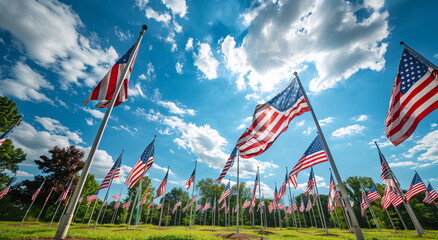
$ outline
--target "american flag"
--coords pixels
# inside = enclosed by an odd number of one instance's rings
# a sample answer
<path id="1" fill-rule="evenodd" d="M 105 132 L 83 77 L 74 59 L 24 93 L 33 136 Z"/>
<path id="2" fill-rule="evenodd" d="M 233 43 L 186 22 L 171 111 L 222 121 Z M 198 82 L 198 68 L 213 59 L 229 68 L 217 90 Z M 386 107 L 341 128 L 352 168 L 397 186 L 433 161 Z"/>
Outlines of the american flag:
<path id="1" fill-rule="evenodd" d="M 146 200 L 147 200 L 147 196 L 144 196 L 140 199 L 142 200 L 138 203 L 137 208 L 145 204 Z"/>
<path id="2" fill-rule="evenodd" d="M 201 204 L 197 204 L 195 210 L 196 212 L 200 210 L 202 207 L 202 205 Z"/>
<path id="3" fill-rule="evenodd" d="M 310 109 L 299 86 L 298 79 L 294 78 L 285 88 L 272 99 L 266 103 L 257 105 L 253 117 L 253 121 L 251 125 L 242 135 L 239 139 L 236 145 L 240 151 L 240 156 L 243 158 L 248 158 L 258 156 L 268 149 L 280 135 L 283 132 L 287 130 L 289 124 L 295 117 L 300 115 L 305 112 L 310 111 Z"/>
<path id="4" fill-rule="evenodd" d="M 291 208 L 293 212 L 297 211 L 298 209 L 296 202 L 292 202 L 291 204 Z"/>
<path id="5" fill-rule="evenodd" d="M 316 185 L 316 182 L 313 170 L 313 167 L 311 167 L 311 171 L 309 175 L 309 179 L 307 184 L 307 188 L 305 192 L 305 195 L 308 196 L 312 193 L 311 192 Z"/>
<path id="6" fill-rule="evenodd" d="M 285 179 L 279 190 L 278 194 L 277 195 L 277 199 L 281 199 L 285 196 L 286 192 L 286 189 L 288 181 L 288 175 L 286 171 Z"/>
<path id="7" fill-rule="evenodd" d="M 411 136 L 414 131 L 421 120 L 438 107 L 438 68 L 421 56 L 409 48 L 405 48 L 402 55 L 398 71 L 392 91 L 389 108 L 386 118 L 386 123 L 385 134 L 394 145 L 398 145 Z"/>
<path id="8" fill-rule="evenodd" d="M 174 214 L 178 207 L 182 205 L 182 200 L 181 200 L 175 204 L 173 210 L 172 209 L 172 214 Z"/>
<path id="9" fill-rule="evenodd" d="M 314 192 L 313 197 L 313 205 L 315 205 L 318 195 L 316 192 Z"/>
<path id="10" fill-rule="evenodd" d="M 118 199 L 119 201 L 121 196 L 119 195 L 115 195 L 111 197 L 115 198 L 114 199 L 118 201 Z"/>
<path id="11" fill-rule="evenodd" d="M 113 97 L 118 82 L 122 81 L 123 74 L 127 68 L 128 70 L 125 80 L 123 78 L 123 83 L 114 105 L 116 106 L 128 100 L 128 84 L 131 72 L 135 62 L 136 57 L 140 44 L 134 44 L 116 63 L 107 73 L 104 77 L 83 103 L 83 104 L 87 104 L 91 100 L 100 100 L 102 101 L 95 106 L 98 107 L 105 107 L 110 101 Z M 133 60 L 131 61 L 131 65 L 128 66 L 131 55 Z"/>
<path id="12" fill-rule="evenodd" d="M 304 203 L 302 197 L 301 200 L 299 211 L 302 212 L 306 209 L 305 208 Z"/>
<path id="13" fill-rule="evenodd" d="M 367 196 L 369 202 L 372 202 L 380 198 L 381 197 L 376 188 L 375 184 L 373 184 L 373 185 L 370 190 L 370 191 Z"/>
<path id="14" fill-rule="evenodd" d="M 234 165 L 235 159 L 237 155 L 237 152 L 238 150 L 236 146 L 231 153 L 221 173 L 219 177 L 216 181 L 219 183 L 221 183 L 223 178 L 225 177 L 229 169 Z"/>
<path id="15" fill-rule="evenodd" d="M 291 207 L 290 205 L 285 212 L 287 214 L 292 214 L 293 212 L 292 208 Z"/>
<path id="16" fill-rule="evenodd" d="M 251 205 L 251 201 L 248 199 L 249 200 L 245 200 L 245 201 L 242 205 L 242 209 L 249 207 Z"/>
<path id="17" fill-rule="evenodd" d="M 114 209 L 118 209 L 120 205 L 120 202 L 118 202 L 114 205 Z"/>
<path id="18" fill-rule="evenodd" d="M 168 175 L 169 171 L 169 167 L 167 171 L 167 172 L 162 182 L 158 188 L 156 192 L 156 194 L 155 198 L 157 198 L 164 195 L 166 191 Z"/>
<path id="19" fill-rule="evenodd" d="M 198 200 L 198 196 L 195 196 L 191 201 L 191 203 L 193 203 L 197 201 Z"/>
<path id="20" fill-rule="evenodd" d="M 319 136 L 317 136 L 313 141 L 309 147 L 298 161 L 297 163 L 289 174 L 290 177 L 295 177 L 295 179 L 299 172 L 303 170 L 313 166 L 320 163 L 328 161 L 326 154 L 324 150 L 321 142 Z M 297 180 L 295 180 L 295 184 L 293 180 L 292 183 L 293 183 L 295 188 L 297 188 L 296 181 Z"/>
<path id="21" fill-rule="evenodd" d="M 100 190 L 104 189 L 108 187 L 112 179 L 117 178 L 119 177 L 121 164 L 122 159 L 123 151 L 122 152 L 115 163 L 114 164 L 102 182 L 98 190 Z"/>
<path id="22" fill-rule="evenodd" d="M 219 209 L 219 211 L 227 207 L 226 202 L 225 200 L 222 205 Z"/>
<path id="23" fill-rule="evenodd" d="M 395 197 L 395 193 L 392 191 L 391 190 L 389 186 L 386 186 L 385 188 L 385 192 L 381 200 L 381 204 L 384 211 L 385 210 L 390 206 L 392 202 Z"/>
<path id="24" fill-rule="evenodd" d="M 44 184 L 46 179 L 45 178 L 40 186 L 32 196 L 31 199 L 33 202 L 39 194 Z"/>
<path id="25" fill-rule="evenodd" d="M 82 202 L 84 197 L 83 196 L 79 198 L 78 201 L 80 204 Z"/>
<path id="26" fill-rule="evenodd" d="M 252 207 L 254 207 L 256 203 L 256 196 L 257 188 L 259 184 L 259 170 L 257 170 L 256 177 L 254 184 L 252 196 L 252 201 L 251 199 L 252 205 Z"/>
<path id="27" fill-rule="evenodd" d="M 154 206 L 156 204 L 153 202 L 151 202 L 147 207 L 146 209 L 148 209 Z"/>
<path id="28" fill-rule="evenodd" d="M 155 137 L 154 139 L 145 149 L 143 153 L 138 161 L 129 174 L 126 180 L 125 184 L 127 185 L 129 189 L 133 188 L 136 183 L 142 178 L 144 173 L 145 173 L 152 167 L 154 159 L 154 147 Z"/>
<path id="29" fill-rule="evenodd" d="M 67 187 L 60 196 L 56 202 L 58 202 L 66 199 L 71 187 L 72 183 L 74 179 L 74 177 L 72 177 L 70 182 L 69 183 Z"/>
<path id="30" fill-rule="evenodd" d="M 403 203 L 403 198 L 398 194 L 394 192 L 394 194 L 390 196 L 392 196 L 392 203 L 391 201 L 392 205 L 393 205 L 397 207 Z"/>
<path id="31" fill-rule="evenodd" d="M 7 186 L 1 190 L 0 193 L 0 199 L 1 199 L 9 192 L 10 188 L 10 186 Z"/>
<path id="32" fill-rule="evenodd" d="M 361 216 L 364 216 L 365 212 L 365 210 L 369 207 L 365 199 L 366 199 L 365 192 L 362 192 L 362 199 L 360 207 L 361 207 Z"/>
<path id="33" fill-rule="evenodd" d="M 218 201 L 218 203 L 222 202 L 229 194 L 230 196 L 230 181 L 229 181 L 224 190 L 221 196 Z"/>
<path id="34" fill-rule="evenodd" d="M 330 181 L 328 197 L 328 210 L 330 213 L 334 210 L 335 200 L 336 199 L 338 194 L 336 190 L 336 187 L 332 174 L 330 176 Z"/>
<path id="35" fill-rule="evenodd" d="M 163 204 L 159 204 L 156 208 L 157 210 L 162 208 L 163 206 Z"/>
<path id="36" fill-rule="evenodd" d="M 2 135 L 0 138 L 0 146 L 7 140 L 9 136 L 13 131 L 16 126 L 20 121 L 22 117 L 20 117 L 20 119 L 16 122 L 3 134 Z"/>
<path id="37" fill-rule="evenodd" d="M 128 202 L 122 205 L 122 209 L 129 209 L 131 202 L 132 201 L 128 201 Z"/>
<path id="38" fill-rule="evenodd" d="M 284 203 L 279 203 L 278 206 L 279 211 L 280 210 L 284 210 L 286 206 L 285 205 Z"/>
<path id="39" fill-rule="evenodd" d="M 276 205 L 275 201 L 274 201 L 270 202 L 270 204 L 268 206 L 268 210 L 270 214 L 275 208 L 276 210 Z"/>
<path id="40" fill-rule="evenodd" d="M 412 197 L 419 193 L 424 192 L 426 191 L 426 187 L 420 177 L 417 172 L 416 172 L 414 176 L 409 189 L 405 194 L 405 198 L 408 203 Z"/>
<path id="41" fill-rule="evenodd" d="M 266 206 L 265 205 L 264 197 L 262 196 L 259 203 L 258 208 L 257 212 L 261 207 L 262 207 Z M 263 208 L 262 209 L 263 212 Z"/>
<path id="42" fill-rule="evenodd" d="M 430 183 L 428 183 L 428 186 L 426 191 L 426 195 L 423 201 L 425 203 L 430 204 L 434 202 L 438 197 L 438 195 Z"/>
<path id="43" fill-rule="evenodd" d="M 182 212 L 186 212 L 186 211 L 188 208 L 192 203 L 188 203 L 182 210 Z"/>
<path id="44" fill-rule="evenodd" d="M 192 173 L 190 177 L 184 185 L 184 186 L 188 186 L 186 188 L 188 191 L 191 187 L 191 186 L 195 180 L 196 166 Z"/>
<path id="45" fill-rule="evenodd" d="M 48 195 L 45 200 L 45 202 L 46 204 L 49 200 L 52 193 L 56 186 L 56 185 L 52 187 Z"/>
<path id="46" fill-rule="evenodd" d="M 202 211 L 205 211 L 211 208 L 211 204 L 209 200 L 207 200 L 205 204 L 202 208 Z"/>
<path id="47" fill-rule="evenodd" d="M 90 203 L 98 198 L 98 194 L 99 192 L 98 190 L 95 194 L 87 197 L 87 202 Z"/>
<path id="48" fill-rule="evenodd" d="M 312 207 L 313 206 L 311 201 L 309 197 L 308 196 L 308 200 L 307 205 L 305 210 L 306 212 L 310 211 L 310 210 Z"/>

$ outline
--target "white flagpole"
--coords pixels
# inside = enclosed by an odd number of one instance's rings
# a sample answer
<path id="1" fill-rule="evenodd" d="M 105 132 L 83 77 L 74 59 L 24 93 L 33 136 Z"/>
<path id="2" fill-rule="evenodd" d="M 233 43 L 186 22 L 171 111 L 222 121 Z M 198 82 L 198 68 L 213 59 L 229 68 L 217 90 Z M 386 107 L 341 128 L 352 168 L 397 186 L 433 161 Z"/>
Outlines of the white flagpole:
<path id="1" fill-rule="evenodd" d="M 360 181 L 360 185 L 362 189 L 362 190 L 365 194 L 364 193 L 364 198 L 370 210 L 372 216 L 375 222 L 376 226 L 378 230 L 378 232 L 381 232 L 381 229 L 376 217 L 373 209 L 370 202 L 369 201 L 368 197 L 365 191 L 365 189 L 362 183 L 362 181 Z M 364 213 L 366 217 L 366 213 L 364 209 Z"/>
<path id="2" fill-rule="evenodd" d="M 83 189 L 84 185 L 94 158 L 95 153 L 99 145 L 104 131 L 118 95 L 126 77 L 132 64 L 134 54 L 131 54 L 124 74 L 122 79 L 117 84 L 116 89 L 110 102 L 107 110 L 105 114 L 91 148 L 80 178 L 72 197 L 72 201 L 68 205 L 67 209 L 65 213 L 61 218 L 60 223 L 55 236 L 56 240 L 64 239 L 66 236 L 70 226 L 75 208 L 76 208 L 77 202 Z M 134 48 L 137 49 L 142 39 L 144 34 L 147 29 L 147 25 L 143 25 L 142 30 Z"/>
<path id="3" fill-rule="evenodd" d="M 194 224 L 192 223 L 193 207 L 194 203 L 192 201 L 195 196 L 194 193 L 196 185 L 196 174 L 197 160 L 195 160 L 195 168 L 194 172 L 195 171 L 193 184 L 192 189 L 192 199 L 190 201 L 191 206 L 190 207 L 190 221 L 189 225 L 190 227 Z"/>
<path id="4" fill-rule="evenodd" d="M 51 195 L 53 191 L 54 187 L 52 187 L 49 193 L 49 194 L 46 199 L 48 200 L 46 201 L 45 202 L 36 220 L 36 222 L 38 222 L 43 211 L 47 203 L 48 202 Z"/>
<path id="5" fill-rule="evenodd" d="M 329 162 L 332 168 L 340 189 L 342 197 L 346 203 L 348 200 L 348 195 L 339 173 L 336 165 L 331 154 L 330 150 L 326 141 L 323 133 L 310 102 L 304 89 L 298 76 L 297 72 L 293 72 L 296 77 L 303 95 L 304 96 L 311 111 L 312 116 L 316 126 L 320 139 L 325 151 Z M 352 223 L 352 227 L 355 234 L 357 240 L 364 240 L 364 237 L 353 209 L 350 204 L 346 204 L 348 210 L 351 214 L 350 215 Z"/>
<path id="6" fill-rule="evenodd" d="M 27 210 L 24 216 L 20 225 L 21 226 L 22 226 L 25 220 L 25 219 L 29 212 L 33 204 L 36 199 L 37 195 L 32 201 L 31 204 Z M 43 187 L 46 180 L 46 178 L 45 178 L 42 184 L 38 189 L 41 189 Z M 39 193 L 38 194 L 39 196 Z"/>
<path id="7" fill-rule="evenodd" d="M 236 233 L 239 233 L 239 207 L 240 209 L 239 196 L 240 187 L 239 180 L 239 166 L 240 150 L 238 150 L 237 153 L 237 192 L 236 215 Z"/>

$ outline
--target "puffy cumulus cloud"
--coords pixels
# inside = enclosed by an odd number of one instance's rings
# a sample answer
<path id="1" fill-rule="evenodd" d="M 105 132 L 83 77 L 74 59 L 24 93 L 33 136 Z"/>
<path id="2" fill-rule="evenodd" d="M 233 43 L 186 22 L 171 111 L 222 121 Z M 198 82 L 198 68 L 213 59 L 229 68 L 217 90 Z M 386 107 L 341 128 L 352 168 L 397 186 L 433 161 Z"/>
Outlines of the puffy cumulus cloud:
<path id="1" fill-rule="evenodd" d="M 333 117 L 328 117 L 324 119 L 318 121 L 321 126 L 325 126 L 328 125 L 328 124 L 333 122 Z"/>
<path id="2" fill-rule="evenodd" d="M 48 150 L 52 149 L 55 145 L 61 148 L 67 147 L 71 145 L 76 141 L 83 142 L 77 134 L 71 134 L 68 128 L 63 126 L 56 120 L 52 120 L 44 118 L 40 118 L 37 122 L 44 124 L 45 131 L 38 131 L 35 127 L 28 123 L 24 121 L 20 122 L 22 123 L 14 129 L 14 134 L 11 135 L 11 138 L 15 146 L 23 149 L 23 150 L 27 155 L 27 160 L 32 161 L 39 158 L 39 156 L 48 154 Z M 60 130 L 60 129 L 66 129 L 67 133 Z M 69 138 L 73 136 L 73 139 Z"/>
<path id="3" fill-rule="evenodd" d="M 24 101 L 43 102 L 48 102 L 52 104 L 54 102 L 41 92 L 45 89 L 53 90 L 54 88 L 52 84 L 45 80 L 43 76 L 36 72 L 32 69 L 26 64 L 22 62 L 17 62 L 12 68 L 12 74 L 14 79 L 8 79 L 8 78 L 0 80 L 1 87 L 0 90 L 0 95 L 7 96 L 12 96 L 16 98 Z"/>
<path id="4" fill-rule="evenodd" d="M 325 181 L 323 180 L 326 180 L 322 177 L 317 175 L 315 175 L 315 177 L 317 184 L 318 188 L 328 188 L 328 187 Z M 296 188 L 303 191 L 303 192 L 307 190 L 307 184 L 308 186 L 307 182 L 299 184 L 298 183 L 298 188 Z M 309 175 L 308 173 L 307 175 Z"/>
<path id="5" fill-rule="evenodd" d="M 394 162 L 388 163 L 390 167 L 401 167 L 416 166 L 419 164 L 412 161 L 406 161 L 404 162 Z"/>
<path id="6" fill-rule="evenodd" d="M 438 162 L 438 129 L 429 133 L 420 140 L 416 141 L 416 145 L 408 150 L 403 156 L 407 158 L 413 158 L 416 154 L 421 153 L 417 158 L 419 162 L 418 168 L 422 168 L 427 167 L 434 165 Z"/>
<path id="7" fill-rule="evenodd" d="M 190 115 L 192 116 L 196 114 L 196 111 L 192 109 L 187 109 L 186 106 L 179 104 L 182 107 L 178 107 L 176 103 L 169 101 L 163 101 L 159 100 L 161 101 L 157 101 L 157 104 L 164 107 L 168 109 L 169 112 L 175 114 L 183 116 L 184 115 Z"/>
<path id="8" fill-rule="evenodd" d="M 191 123 L 187 123 L 181 118 L 174 116 L 166 116 L 155 110 L 151 109 L 148 112 L 141 108 L 137 108 L 134 112 L 136 115 L 144 118 L 149 121 L 156 122 L 162 124 L 179 135 L 174 141 L 179 147 L 188 151 L 197 156 L 199 161 L 206 164 L 211 168 L 222 170 L 223 166 L 228 158 L 229 154 L 225 149 L 228 144 L 225 138 L 222 137 L 216 129 L 211 128 L 211 126 L 207 124 L 201 126 Z M 258 166 L 260 167 L 260 173 L 271 172 L 273 168 L 278 168 L 278 166 L 271 162 L 264 162 L 254 159 L 242 159 L 240 162 L 240 175 L 242 178 L 246 178 L 255 174 Z M 236 176 L 236 171 L 234 167 L 228 171 L 231 176 Z"/>
<path id="9" fill-rule="evenodd" d="M 162 167 L 155 163 L 152 166 L 152 168 L 160 171 L 164 173 L 166 173 L 168 169 L 166 167 Z M 173 171 L 169 169 L 169 174 L 175 176 L 176 176 L 174 172 Z M 164 175 L 163 176 L 164 178 Z"/>
<path id="10" fill-rule="evenodd" d="M 371 142 L 367 143 L 369 144 L 371 148 L 376 148 L 376 146 L 374 142 L 378 142 L 377 143 L 381 149 L 381 147 L 383 147 L 392 146 L 393 144 L 385 137 L 387 136 L 383 136 L 379 139 L 372 139 Z M 380 140 L 384 139 L 383 140 L 383 141 Z"/>
<path id="11" fill-rule="evenodd" d="M 357 116 L 356 116 L 352 118 L 354 121 L 360 122 L 368 120 L 370 118 L 366 115 L 362 115 L 364 114 Z"/>
<path id="12" fill-rule="evenodd" d="M 102 119 L 104 116 L 106 114 L 96 109 L 92 109 L 84 107 L 81 107 L 82 110 L 90 114 L 95 118 Z"/>
<path id="13" fill-rule="evenodd" d="M 36 116 L 34 120 L 38 123 L 42 125 L 47 131 L 58 134 L 64 134 L 72 141 L 77 144 L 82 143 L 83 143 L 83 141 L 79 135 L 81 133 L 77 132 L 71 132 L 68 127 L 62 125 L 59 120 L 54 119 L 46 117 L 42 117 Z"/>
<path id="14" fill-rule="evenodd" d="M 361 4 L 342 0 L 298 1 L 287 0 L 283 1 L 262 1 L 242 16 L 243 21 L 249 28 L 239 47 L 232 36 L 227 36 L 222 43 L 222 50 L 228 68 L 237 75 L 236 85 L 238 89 L 249 88 L 255 91 L 271 91 L 280 83 L 291 78 L 293 71 L 306 68 L 306 64 L 313 63 L 318 73 L 317 77 L 310 81 L 310 91 L 318 92 L 335 86 L 338 82 L 348 78 L 361 69 L 368 69 L 379 71 L 383 68 L 385 63 L 384 56 L 387 46 L 384 40 L 389 36 L 388 12 L 382 8 L 384 1 L 366 1 Z"/>
<path id="15" fill-rule="evenodd" d="M 170 22 L 172 18 L 171 18 L 170 14 L 166 13 L 163 13 L 161 14 L 157 12 L 153 9 L 149 7 L 145 9 L 145 16 L 149 19 L 154 19 L 155 21 L 165 23 L 163 24 L 168 25 Z"/>
<path id="16" fill-rule="evenodd" d="M 175 65 L 176 72 L 181 75 L 182 73 L 183 75 L 183 69 L 182 71 L 183 65 L 183 64 L 179 62 L 178 61 Z"/>
<path id="17" fill-rule="evenodd" d="M 334 131 L 332 134 L 333 137 L 341 138 L 346 136 L 350 136 L 358 134 L 361 134 L 365 127 L 361 125 L 360 125 L 357 124 L 349 126 L 340 128 Z"/>
<path id="18" fill-rule="evenodd" d="M 260 187 L 262 194 L 264 194 L 265 199 L 271 198 L 275 197 L 273 195 L 274 190 L 271 188 L 266 184 L 262 181 L 260 181 Z M 246 181 L 245 183 L 247 187 L 251 187 L 249 188 L 253 189 L 254 185 L 254 181 Z M 257 197 L 258 195 L 258 189 L 257 191 Z M 252 190 L 251 192 L 252 195 Z"/>
<path id="19" fill-rule="evenodd" d="M 2 171 L 5 173 L 9 175 L 13 175 L 16 174 L 17 177 L 24 177 L 26 178 L 35 176 L 36 175 L 23 171 L 17 170 L 16 173 L 13 173 L 9 170 L 5 169 L 7 170 Z"/>
<path id="20" fill-rule="evenodd" d="M 162 0 L 163 3 L 171 10 L 174 15 L 180 15 L 178 16 L 183 17 L 185 16 L 187 12 L 187 8 L 186 1 L 184 0 Z"/>
<path id="21" fill-rule="evenodd" d="M 187 51 L 193 50 L 193 38 L 188 38 L 185 48 L 186 52 Z"/>
<path id="22" fill-rule="evenodd" d="M 0 1 L 0 8 L 4 10 L 0 16 L 0 29 L 8 31 L 28 56 L 38 64 L 46 68 L 54 71 L 61 76 L 60 83 L 62 88 L 66 89 L 72 84 L 82 86 L 95 86 L 97 81 L 103 76 L 112 63 L 114 63 L 118 56 L 114 48 L 102 49 L 99 45 L 83 35 L 79 33 L 78 29 L 84 27 L 79 17 L 69 6 L 54 0 L 28 1 Z"/>
<path id="23" fill-rule="evenodd" d="M 217 78 L 217 68 L 219 64 L 219 63 L 214 57 L 212 53 L 210 45 L 207 43 L 200 43 L 197 48 L 198 52 L 198 53 L 194 52 L 193 55 L 194 60 L 194 64 L 203 74 L 205 78 L 209 80 Z"/>

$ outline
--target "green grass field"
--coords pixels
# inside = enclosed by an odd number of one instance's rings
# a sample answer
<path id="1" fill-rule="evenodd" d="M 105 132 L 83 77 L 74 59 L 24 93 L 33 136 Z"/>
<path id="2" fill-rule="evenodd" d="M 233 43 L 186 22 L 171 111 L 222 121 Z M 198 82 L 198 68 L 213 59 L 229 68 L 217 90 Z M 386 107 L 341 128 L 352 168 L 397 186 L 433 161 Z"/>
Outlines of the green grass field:
<path id="1" fill-rule="evenodd" d="M 225 239 L 215 235 L 220 234 L 229 234 L 234 232 L 236 228 L 230 228 L 206 226 L 196 226 L 192 228 L 184 227 L 163 227 L 159 230 L 157 226 L 149 225 L 142 225 L 135 229 L 133 227 L 129 230 L 125 230 L 127 226 L 119 225 L 104 225 L 97 228 L 89 228 L 84 224 L 73 224 L 70 229 L 68 236 L 73 238 L 94 239 L 105 239 L 124 240 L 145 239 L 152 240 L 156 239 L 173 240 L 182 239 L 186 240 L 197 239 L 203 240 L 218 239 Z M 267 229 L 274 234 L 266 235 L 258 235 L 260 228 L 253 228 L 245 227 L 241 229 L 241 233 L 256 235 L 253 239 L 261 239 L 262 236 L 266 239 L 355 239 L 354 234 L 350 233 L 346 230 L 333 229 L 329 229 L 329 233 L 333 236 L 323 236 L 324 232 L 320 229 L 311 228 L 299 229 L 298 232 L 294 229 Z M 37 238 L 46 238 L 53 237 L 56 230 L 56 226 L 49 227 L 47 223 L 26 223 L 20 227 L 18 222 L 0 222 L 0 240 L 22 239 Z M 389 230 L 385 230 L 378 232 L 374 229 L 363 229 L 364 234 L 366 239 L 418 239 L 415 231 L 398 231 L 396 234 Z M 427 231 L 423 238 L 426 239 L 438 239 L 438 231 Z"/>

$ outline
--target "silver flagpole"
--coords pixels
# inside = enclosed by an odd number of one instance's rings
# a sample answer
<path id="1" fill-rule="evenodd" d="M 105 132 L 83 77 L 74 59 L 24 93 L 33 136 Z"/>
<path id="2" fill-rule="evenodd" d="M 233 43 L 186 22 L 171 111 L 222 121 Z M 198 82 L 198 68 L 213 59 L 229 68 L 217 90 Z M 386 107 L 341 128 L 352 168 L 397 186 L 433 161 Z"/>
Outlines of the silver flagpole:
<path id="1" fill-rule="evenodd" d="M 366 193 L 364 187 L 362 183 L 362 181 L 360 181 L 360 184 L 362 189 L 365 194 L 365 196 L 364 194 L 365 200 L 370 210 L 372 216 L 376 224 L 376 226 L 379 232 L 381 232 L 381 229 L 376 217 L 373 209 Z M 364 210 L 364 214 L 366 215 L 366 213 Z"/>
<path id="2" fill-rule="evenodd" d="M 408 230 L 406 225 L 402 217 L 402 216 L 399 211 L 397 207 L 393 205 L 393 206 L 395 209 L 398 216 L 401 221 L 404 228 L 404 230 Z"/>
<path id="3" fill-rule="evenodd" d="M 160 214 L 158 229 L 160 229 L 161 225 L 162 217 L 164 206 L 166 199 L 166 194 L 162 197 L 163 201 Z"/>
<path id="4" fill-rule="evenodd" d="M 82 219 L 82 222 L 80 223 L 84 223 L 84 222 L 86 218 L 87 213 L 88 213 L 91 203 L 90 204 L 90 205 L 87 205 L 87 209 Z"/>
<path id="5" fill-rule="evenodd" d="M 94 228 L 96 228 L 98 224 L 98 220 L 99 221 L 102 210 L 104 208 L 105 200 L 106 202 L 108 197 L 109 191 L 110 189 L 113 181 L 114 175 L 117 169 L 114 169 L 112 175 L 111 173 L 111 177 L 109 185 L 107 189 L 106 195 L 105 195 L 103 203 L 100 209 L 95 223 Z M 122 152 L 120 156 L 119 156 L 120 158 L 123 154 L 124 150 L 122 148 Z M 106 204 L 105 207 L 106 210 L 106 206 L 109 204 Z"/>
<path id="6" fill-rule="evenodd" d="M 131 54 L 126 68 L 122 79 L 118 82 L 114 93 L 107 110 L 102 121 L 91 148 L 80 178 L 72 197 L 72 201 L 68 205 L 67 210 L 61 218 L 60 223 L 55 236 L 56 240 L 64 239 L 66 236 L 70 226 L 75 208 L 78 200 L 82 191 L 87 177 L 97 149 L 99 145 L 104 131 L 118 95 L 126 77 L 128 73 L 135 54 Z M 143 24 L 142 30 L 138 39 L 136 45 L 134 49 L 138 48 L 141 41 L 146 30 L 147 30 L 147 26 Z"/>
<path id="7" fill-rule="evenodd" d="M 59 208 L 62 201 L 59 201 L 58 205 L 53 216 L 52 217 L 49 227 L 51 227 L 55 217 L 57 213 Z"/>
<path id="8" fill-rule="evenodd" d="M 239 163 L 240 155 L 240 151 L 238 148 L 237 153 L 237 193 L 236 210 L 236 233 L 239 233 L 239 211 L 240 206 L 239 193 L 240 189 L 239 178 Z"/>
<path id="9" fill-rule="evenodd" d="M 22 226 L 25 220 L 25 219 L 29 212 L 33 204 L 36 199 L 37 195 L 32 201 L 31 204 L 27 210 L 24 216 L 20 225 L 21 226 Z M 42 184 L 38 189 L 41 189 L 43 187 L 46 180 L 46 178 L 45 178 Z M 39 193 L 38 194 L 39 196 Z"/>
<path id="10" fill-rule="evenodd" d="M 303 87 L 299 78 L 297 72 L 293 73 L 296 77 L 303 95 L 304 96 L 311 111 L 312 116 L 314 120 L 320 139 L 325 151 L 329 162 L 332 168 L 338 183 L 341 193 L 342 197 L 344 201 L 348 202 L 348 195 L 339 173 L 336 165 L 334 161 L 327 143 L 312 106 Z M 352 227 L 355 234 L 357 240 L 364 240 L 364 237 L 359 225 L 358 221 L 352 207 L 348 203 L 347 207 L 348 211 L 352 214 L 350 214 L 352 222 Z"/>
<path id="11" fill-rule="evenodd" d="M 87 227 L 90 227 L 90 225 L 94 212 L 96 205 L 98 201 L 98 199 L 97 197 L 95 201 L 94 199 L 95 202 L 93 206 L 92 211 L 90 215 L 90 218 L 89 218 Z"/>
<path id="12" fill-rule="evenodd" d="M 192 221 L 193 209 L 193 205 L 194 205 L 192 201 L 195 196 L 194 194 L 196 186 L 196 172 L 197 164 L 197 160 L 195 160 L 195 171 L 194 180 L 192 188 L 192 199 L 190 201 L 191 206 L 190 207 L 190 221 L 189 226 L 191 227 L 193 225 Z"/>
<path id="13" fill-rule="evenodd" d="M 74 215 L 72 219 L 73 223 L 74 222 L 76 217 L 78 213 L 82 202 L 81 201 L 78 205 Z"/>
<path id="14" fill-rule="evenodd" d="M 289 181 L 287 182 L 289 193 L 289 206 L 293 205 L 292 204 L 292 195 Z M 295 213 L 296 212 L 292 210 L 293 218 L 294 225 L 296 229 L 296 231 L 298 231 L 298 227 L 296 218 Z M 288 168 L 286 166 L 286 172 L 288 172 Z"/>
<path id="15" fill-rule="evenodd" d="M 322 206 L 319 193 L 318 190 L 317 184 L 316 184 L 315 185 L 315 189 L 317 194 L 317 205 L 319 208 L 320 216 L 322 220 L 323 227 L 326 234 L 330 233 L 328 231 L 328 230 L 326 222 L 324 213 L 322 209 L 323 209 Z M 315 180 L 315 184 L 316 183 L 316 179 Z"/>
<path id="16" fill-rule="evenodd" d="M 261 203 L 262 198 L 261 191 L 261 187 L 259 186 L 261 186 L 260 182 L 261 182 L 259 171 L 259 165 L 257 168 L 258 180 L 259 196 L 259 206 Z M 264 231 L 263 218 L 262 208 L 261 206 L 259 210 L 260 214 L 260 218 L 261 230 Z"/>
<path id="17" fill-rule="evenodd" d="M 418 220 L 410 205 L 405 199 L 404 193 L 403 192 L 400 187 L 400 184 L 398 180 L 395 176 L 391 169 L 390 169 L 388 164 L 385 158 L 381 152 L 379 147 L 377 143 L 375 141 L 375 144 L 377 147 L 380 156 L 390 171 L 390 175 L 395 184 L 395 186 L 398 192 L 402 198 L 404 205 L 414 225 L 416 230 L 419 237 L 421 237 L 424 232 L 424 230 L 422 226 Z"/>
<path id="18" fill-rule="evenodd" d="M 45 202 L 36 220 L 36 222 L 38 222 L 45 207 L 47 203 L 48 202 L 51 195 L 53 191 L 54 187 L 52 187 L 49 193 L 49 194 L 46 199 L 48 200 L 46 201 Z"/>
<path id="19" fill-rule="evenodd" d="M 111 224 L 114 224 L 115 218 L 117 214 L 118 210 L 120 206 L 120 201 L 122 194 L 121 196 L 122 190 L 122 188 L 121 188 L 119 196 L 119 199 L 116 203 L 116 204 L 119 203 L 119 207 L 118 207 L 115 209 L 114 210 L 113 216 L 111 222 Z"/>
<path id="20" fill-rule="evenodd" d="M 391 217 L 387 209 L 385 209 L 386 212 L 389 219 L 394 230 L 395 233 L 396 231 L 396 229 Z"/>

